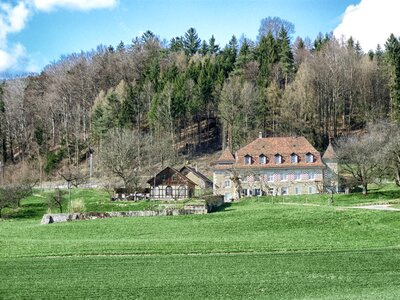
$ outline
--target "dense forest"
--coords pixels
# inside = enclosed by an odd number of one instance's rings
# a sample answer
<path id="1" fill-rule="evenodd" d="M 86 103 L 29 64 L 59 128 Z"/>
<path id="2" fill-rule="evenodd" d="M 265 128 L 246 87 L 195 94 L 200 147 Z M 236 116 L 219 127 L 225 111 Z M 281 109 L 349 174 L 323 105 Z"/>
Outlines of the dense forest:
<path id="1" fill-rule="evenodd" d="M 363 130 L 368 122 L 379 120 L 400 121 L 400 41 L 392 34 L 382 47 L 378 45 L 375 51 L 364 52 L 358 42 L 351 39 L 339 40 L 330 34 L 319 34 L 313 42 L 309 38 L 293 37 L 295 27 L 288 21 L 269 17 L 262 20 L 256 42 L 244 37 L 237 39 L 234 35 L 226 46 L 219 45 L 213 36 L 202 40 L 194 28 L 188 29 L 183 35 L 166 42 L 149 30 L 129 44 L 120 43 L 114 46 L 98 46 L 96 50 L 68 55 L 49 65 L 39 74 L 5 80 L 0 85 L 0 138 L 3 167 L 22 161 L 37 163 L 50 175 L 55 170 L 58 162 L 63 161 L 75 166 L 84 163 L 90 153 L 109 153 L 119 132 L 131 132 L 139 167 L 144 164 L 144 155 L 153 162 L 162 162 L 178 157 L 191 157 L 200 153 L 212 152 L 227 146 L 234 150 L 256 137 L 260 131 L 266 136 L 304 135 L 320 150 L 324 149 L 330 139 Z"/>

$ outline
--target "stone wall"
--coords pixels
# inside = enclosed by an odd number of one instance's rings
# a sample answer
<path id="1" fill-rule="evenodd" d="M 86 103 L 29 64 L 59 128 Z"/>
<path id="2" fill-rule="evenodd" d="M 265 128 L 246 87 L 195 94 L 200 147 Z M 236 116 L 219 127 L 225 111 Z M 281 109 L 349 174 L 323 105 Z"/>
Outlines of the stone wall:
<path id="1" fill-rule="evenodd" d="M 73 213 L 51 214 L 46 214 L 42 217 L 41 224 L 47 224 L 70 221 L 79 220 L 88 220 L 102 218 L 125 217 L 141 217 L 164 216 L 175 216 L 179 215 L 202 214 L 207 214 L 208 212 L 206 206 L 200 205 L 194 205 L 192 206 L 185 207 L 182 209 L 169 209 L 150 211 L 136 211 L 114 212 L 107 212 L 101 213 L 97 212 L 79 213 Z"/>

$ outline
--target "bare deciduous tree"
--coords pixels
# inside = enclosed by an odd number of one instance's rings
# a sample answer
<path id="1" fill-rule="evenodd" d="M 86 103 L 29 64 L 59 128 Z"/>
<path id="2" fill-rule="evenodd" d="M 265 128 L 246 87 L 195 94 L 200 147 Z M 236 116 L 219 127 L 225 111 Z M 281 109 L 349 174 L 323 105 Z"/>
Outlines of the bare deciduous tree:
<path id="1" fill-rule="evenodd" d="M 338 146 L 338 158 L 341 165 L 343 175 L 351 176 L 356 183 L 362 186 L 362 190 L 365 195 L 368 193 L 368 184 L 375 182 L 380 176 L 384 165 L 383 160 L 382 150 L 386 143 L 386 135 L 383 135 L 378 131 L 372 129 L 363 135 L 353 136 L 339 140 Z"/>
<path id="2" fill-rule="evenodd" d="M 99 154 L 100 163 L 109 174 L 120 178 L 123 182 L 125 187 L 129 189 L 136 189 L 139 181 L 139 172 L 145 170 L 150 146 L 150 140 L 148 136 L 139 133 L 135 130 L 121 129 L 113 129 L 106 137 Z"/>

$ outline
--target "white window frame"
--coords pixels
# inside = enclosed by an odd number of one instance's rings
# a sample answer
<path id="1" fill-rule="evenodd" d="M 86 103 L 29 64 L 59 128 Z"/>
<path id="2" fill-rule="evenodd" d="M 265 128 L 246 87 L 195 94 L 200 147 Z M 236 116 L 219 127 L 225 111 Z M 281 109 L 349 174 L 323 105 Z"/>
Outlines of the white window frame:
<path id="1" fill-rule="evenodd" d="M 229 187 L 231 187 L 231 180 L 229 179 L 225 179 L 224 182 L 224 188 Z"/>
<path id="2" fill-rule="evenodd" d="M 261 154 L 259 157 L 259 163 L 262 164 L 266 164 L 267 163 L 267 159 L 265 155 Z"/>
<path id="3" fill-rule="evenodd" d="M 315 194 L 316 193 L 316 189 L 315 186 L 309 186 L 308 189 L 308 193 L 311 194 Z"/>
<path id="4" fill-rule="evenodd" d="M 308 179 L 311 180 L 315 180 L 315 174 L 316 176 L 315 172 L 312 172 L 312 171 L 308 173 Z"/>
<path id="5" fill-rule="evenodd" d="M 296 164 L 298 163 L 298 155 L 296 154 L 292 154 L 290 160 L 291 158 L 291 163 Z"/>
<path id="6" fill-rule="evenodd" d="M 301 172 L 300 171 L 296 171 L 295 174 L 295 179 L 296 181 L 300 181 L 301 179 Z"/>
<path id="7" fill-rule="evenodd" d="M 273 182 L 274 180 L 274 174 L 273 173 L 269 173 L 268 176 L 268 182 Z"/>
<path id="8" fill-rule="evenodd" d="M 295 193 L 296 195 L 300 195 L 301 193 L 301 187 L 297 186 L 295 186 Z"/>
<path id="9" fill-rule="evenodd" d="M 288 174 L 285 172 L 284 171 L 281 175 L 281 181 L 288 181 Z"/>
<path id="10" fill-rule="evenodd" d="M 314 161 L 314 157 L 311 153 L 307 153 L 309 154 L 306 154 L 306 163 L 313 163 Z"/>
<path id="11" fill-rule="evenodd" d="M 245 157 L 244 155 L 244 160 L 246 165 L 251 165 L 252 161 L 252 157 L 250 155 L 246 155 Z"/>
<path id="12" fill-rule="evenodd" d="M 282 162 L 282 156 L 280 154 L 276 154 L 278 155 L 274 155 L 276 156 L 274 158 L 275 164 L 281 164 Z"/>

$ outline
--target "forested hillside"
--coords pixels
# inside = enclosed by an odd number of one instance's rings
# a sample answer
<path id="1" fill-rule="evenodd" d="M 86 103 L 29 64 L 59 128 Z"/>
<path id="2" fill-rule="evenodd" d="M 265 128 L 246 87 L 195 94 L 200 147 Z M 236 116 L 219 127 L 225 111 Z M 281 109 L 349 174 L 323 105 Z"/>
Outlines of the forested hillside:
<path id="1" fill-rule="evenodd" d="M 146 164 L 165 162 L 182 154 L 189 158 L 199 153 L 214 151 L 226 146 L 236 149 L 258 135 L 261 130 L 265 136 L 304 135 L 321 151 L 327 144 L 328 140 L 364 128 L 369 121 L 387 119 L 400 122 L 400 40 L 391 34 L 385 44 L 366 54 L 354 39 L 339 40 L 328 34 L 318 36 L 314 41 L 293 36 L 294 25 L 278 18 L 267 18 L 262 20 L 257 41 L 233 36 L 227 45 L 220 45 L 213 36 L 200 38 L 193 27 L 167 43 L 149 30 L 128 44 L 121 43 L 114 46 L 100 46 L 94 51 L 68 55 L 49 65 L 39 74 L 3 81 L 0 86 L 0 130 L 2 165 L 10 165 L 19 161 L 36 162 L 50 175 L 62 159 L 75 166 L 83 162 L 91 152 L 109 154 L 118 137 L 132 135 L 130 147 L 135 149 L 135 160 L 140 170 Z"/>

